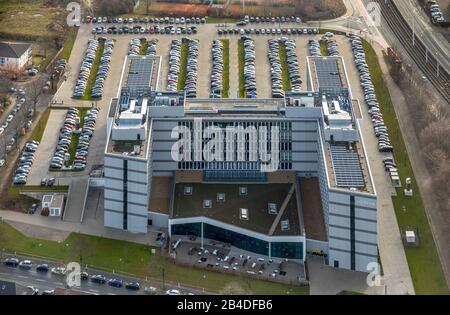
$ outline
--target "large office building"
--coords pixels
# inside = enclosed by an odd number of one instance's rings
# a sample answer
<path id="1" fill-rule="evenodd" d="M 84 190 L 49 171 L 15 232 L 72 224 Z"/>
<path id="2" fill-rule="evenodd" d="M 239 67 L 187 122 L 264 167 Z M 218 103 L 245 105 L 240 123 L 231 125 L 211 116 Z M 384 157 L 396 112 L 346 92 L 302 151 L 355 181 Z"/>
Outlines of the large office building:
<path id="1" fill-rule="evenodd" d="M 359 102 L 352 97 L 344 62 L 341 57 L 308 57 L 307 91 L 287 94 L 280 99 L 188 99 L 183 94 L 157 90 L 159 75 L 160 58 L 128 57 L 125 62 L 119 94 L 111 102 L 108 127 L 108 141 L 105 151 L 105 226 L 126 230 L 136 233 L 146 233 L 150 226 L 166 229 L 172 238 L 195 236 L 202 242 L 210 240 L 226 243 L 238 249 L 269 257 L 286 258 L 303 262 L 307 252 L 323 252 L 329 266 L 365 272 L 368 264 L 377 261 L 377 211 L 376 194 L 359 125 L 361 117 Z"/>

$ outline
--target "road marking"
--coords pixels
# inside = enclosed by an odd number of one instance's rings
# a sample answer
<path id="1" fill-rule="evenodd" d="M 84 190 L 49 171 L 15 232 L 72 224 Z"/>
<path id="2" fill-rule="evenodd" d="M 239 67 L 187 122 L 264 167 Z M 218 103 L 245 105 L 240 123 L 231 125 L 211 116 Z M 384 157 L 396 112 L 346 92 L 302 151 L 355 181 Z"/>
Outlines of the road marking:
<path id="1" fill-rule="evenodd" d="M 88 290 L 91 292 L 98 293 L 101 291 L 90 289 Z"/>
<path id="2" fill-rule="evenodd" d="M 28 279 L 29 277 L 21 275 L 16 276 L 23 279 Z"/>
<path id="3" fill-rule="evenodd" d="M 36 281 L 41 282 L 48 282 L 46 280 L 42 279 L 35 279 Z"/>

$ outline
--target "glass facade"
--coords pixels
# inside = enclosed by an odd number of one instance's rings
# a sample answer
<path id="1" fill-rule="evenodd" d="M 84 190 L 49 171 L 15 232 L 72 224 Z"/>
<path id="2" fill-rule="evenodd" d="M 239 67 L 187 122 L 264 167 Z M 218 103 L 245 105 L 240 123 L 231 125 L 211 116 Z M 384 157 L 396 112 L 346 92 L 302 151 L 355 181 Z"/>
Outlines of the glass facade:
<path id="1" fill-rule="evenodd" d="M 228 243 L 240 249 L 256 253 L 263 255 L 268 256 L 269 244 L 268 242 L 255 238 L 239 233 L 228 230 L 208 224 L 204 224 L 204 238 L 216 240 L 222 242 Z"/>
<path id="2" fill-rule="evenodd" d="M 271 242 L 271 255 L 272 257 L 276 257 L 294 259 L 303 259 L 303 243 L 299 242 Z"/>
<path id="3" fill-rule="evenodd" d="M 212 239 L 221 242 L 228 243 L 235 247 L 239 248 L 243 250 L 256 253 L 265 256 L 269 256 L 269 242 L 256 238 L 208 224 L 204 222 L 203 231 L 203 238 Z M 303 260 L 303 242 L 270 242 L 270 253 L 272 257 L 295 259 Z M 194 235 L 201 238 L 201 222 L 195 223 L 175 224 L 171 225 L 171 231 L 172 235 Z"/>
<path id="4" fill-rule="evenodd" d="M 201 223 L 186 223 L 184 224 L 175 224 L 171 225 L 171 234 L 174 235 L 193 235 L 199 237 L 201 237 Z"/>

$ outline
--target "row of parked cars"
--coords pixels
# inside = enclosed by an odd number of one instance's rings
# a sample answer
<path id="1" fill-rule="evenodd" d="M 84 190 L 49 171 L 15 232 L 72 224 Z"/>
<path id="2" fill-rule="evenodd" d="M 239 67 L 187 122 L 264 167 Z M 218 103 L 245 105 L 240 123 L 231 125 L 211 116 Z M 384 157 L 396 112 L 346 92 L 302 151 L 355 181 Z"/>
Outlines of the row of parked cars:
<path id="1" fill-rule="evenodd" d="M 223 82 L 223 66 L 224 68 L 223 59 L 223 45 L 222 41 L 218 40 L 214 40 L 212 44 L 211 52 L 212 60 L 212 65 L 210 85 L 210 93 L 211 91 L 210 98 L 222 98 Z"/>
<path id="2" fill-rule="evenodd" d="M 272 92 L 272 98 L 284 98 L 285 94 L 282 83 L 282 69 L 281 60 L 279 54 L 279 39 L 270 39 L 268 42 L 269 45 L 268 56 L 270 67 L 271 76 Z"/>
<path id="3" fill-rule="evenodd" d="M 142 39 L 134 38 L 129 43 L 128 57 L 129 56 L 136 56 L 140 55 L 141 48 L 142 44 Z"/>
<path id="4" fill-rule="evenodd" d="M 335 40 L 332 38 L 333 34 L 331 33 L 327 33 L 323 36 L 322 40 L 325 42 L 327 51 L 329 56 L 336 57 L 334 56 L 339 56 L 339 51 L 338 46 Z M 331 34 L 331 36 L 329 35 Z M 328 37 L 327 35 L 328 34 Z"/>
<path id="5" fill-rule="evenodd" d="M 220 28 L 216 31 L 218 35 L 255 35 L 253 34 L 260 35 L 297 35 L 318 34 L 320 29 L 316 28 L 259 28 L 255 29 L 251 28 Z"/>
<path id="6" fill-rule="evenodd" d="M 17 113 L 20 111 L 26 100 L 24 96 L 18 96 L 16 103 L 16 104 L 10 113 L 6 118 L 4 122 L 0 127 L 0 135 L 4 134 L 3 133 L 9 125 L 14 119 Z"/>
<path id="7" fill-rule="evenodd" d="M 68 110 L 65 116 L 63 125 L 59 132 L 59 140 L 51 161 L 50 166 L 51 169 L 61 169 L 66 163 L 70 158 L 69 148 L 71 144 L 74 130 L 78 130 L 80 124 L 79 109 L 72 107 L 68 109 Z"/>
<path id="8" fill-rule="evenodd" d="M 156 47 L 157 41 L 156 39 L 152 39 L 147 41 L 147 45 L 146 56 L 153 57 L 157 56 L 156 55 Z"/>
<path id="9" fill-rule="evenodd" d="M 96 35 L 104 35 L 108 34 L 112 35 L 133 34 L 157 34 L 176 35 L 187 34 L 189 35 L 193 34 L 197 34 L 197 27 L 195 26 L 178 27 L 174 26 L 164 26 L 154 25 L 149 27 L 145 26 L 138 25 L 132 26 L 125 25 L 123 26 L 112 26 L 108 27 L 104 26 L 98 26 L 92 29 L 91 34 Z"/>
<path id="10" fill-rule="evenodd" d="M 104 17 L 94 17 L 88 16 L 81 21 L 84 23 L 101 23 L 106 24 L 104 23 L 112 24 L 110 23 L 117 24 L 125 24 L 129 23 L 130 24 L 136 23 L 146 24 L 150 23 L 169 24 L 203 24 L 206 22 L 206 18 L 202 17 L 182 17 L 178 18 L 170 17 L 152 17 L 150 18 L 146 17 L 126 18 Z"/>
<path id="11" fill-rule="evenodd" d="M 176 40 L 172 40 L 169 52 L 169 66 L 167 82 L 167 91 L 171 91 L 173 92 L 178 90 L 178 82 L 180 70 L 180 64 L 181 52 L 182 40 L 178 39 L 174 39 Z"/>
<path id="12" fill-rule="evenodd" d="M 199 41 L 195 39 L 187 39 L 188 43 L 187 69 L 186 70 L 185 92 L 187 98 L 196 98 L 197 94 L 198 65 Z"/>
<path id="13" fill-rule="evenodd" d="M 74 90 L 73 97 L 81 97 L 85 94 L 87 85 L 94 61 L 96 57 L 97 50 L 99 45 L 99 41 L 95 39 L 89 39 L 87 44 L 87 48 L 80 68 L 77 80 L 75 86 Z"/>
<path id="14" fill-rule="evenodd" d="M 438 3 L 434 0 L 428 0 L 427 3 L 428 10 L 430 15 L 433 22 L 437 24 L 440 24 L 445 22 L 445 18 L 440 8 Z"/>
<path id="15" fill-rule="evenodd" d="M 155 57 L 156 55 L 156 48 L 157 40 L 153 39 L 154 40 L 148 40 L 148 41 L 144 38 L 139 39 L 135 38 L 130 41 L 129 46 L 128 56 L 137 56 L 141 54 L 142 46 L 142 45 L 146 40 L 147 44 L 147 48 L 145 54 L 147 56 Z"/>
<path id="16" fill-rule="evenodd" d="M 111 39 L 106 39 L 104 42 L 104 49 L 101 57 L 99 66 L 95 82 L 92 88 L 91 96 L 94 98 L 101 98 L 103 95 L 103 91 L 104 85 L 108 72 L 110 68 L 110 62 L 112 58 L 112 54 L 114 45 L 114 41 Z"/>
<path id="17" fill-rule="evenodd" d="M 315 57 L 317 57 L 321 56 L 320 43 L 318 40 L 314 39 L 310 39 L 308 42 L 309 52 L 310 56 Z"/>
<path id="18" fill-rule="evenodd" d="M 239 23 L 246 23 L 242 25 L 244 25 L 250 23 L 300 23 L 302 22 L 301 17 L 297 16 L 279 16 L 275 17 L 269 16 L 264 16 L 258 17 L 250 16 L 246 15 L 242 21 Z"/>
<path id="19" fill-rule="evenodd" d="M 388 131 L 383 118 L 375 92 L 368 66 L 366 60 L 364 51 L 361 40 L 358 36 L 353 36 L 351 39 L 351 43 L 355 62 L 359 72 L 361 85 L 363 89 L 366 103 L 369 108 L 368 111 L 371 116 L 375 134 L 378 139 L 378 148 L 380 152 L 392 152 L 393 148 L 390 142 Z"/>
<path id="20" fill-rule="evenodd" d="M 13 184 L 18 186 L 21 185 L 26 185 L 29 174 L 30 174 L 32 165 L 34 161 L 36 151 L 40 142 L 32 140 L 26 143 L 24 148 L 19 158 L 18 164 L 13 177 Z"/>
<path id="21" fill-rule="evenodd" d="M 253 39 L 246 37 L 242 37 L 244 48 L 244 89 L 246 98 L 257 98 L 256 81 L 256 74 L 255 61 L 256 57 L 255 50 L 255 45 Z"/>

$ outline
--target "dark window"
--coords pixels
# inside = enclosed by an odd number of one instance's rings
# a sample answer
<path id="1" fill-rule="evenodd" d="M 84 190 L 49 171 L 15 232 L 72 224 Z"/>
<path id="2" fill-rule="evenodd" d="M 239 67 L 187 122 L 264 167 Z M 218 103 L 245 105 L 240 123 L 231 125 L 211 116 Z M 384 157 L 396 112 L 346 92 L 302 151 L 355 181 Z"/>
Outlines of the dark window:
<path id="1" fill-rule="evenodd" d="M 339 261 L 335 260 L 334 261 L 334 266 L 335 268 L 339 268 Z"/>
<path id="2" fill-rule="evenodd" d="M 274 257 L 282 258 L 297 259 L 303 259 L 303 243 L 299 242 L 272 242 L 271 245 L 271 256 Z"/>

